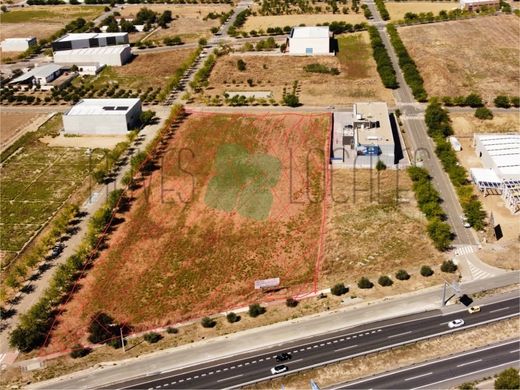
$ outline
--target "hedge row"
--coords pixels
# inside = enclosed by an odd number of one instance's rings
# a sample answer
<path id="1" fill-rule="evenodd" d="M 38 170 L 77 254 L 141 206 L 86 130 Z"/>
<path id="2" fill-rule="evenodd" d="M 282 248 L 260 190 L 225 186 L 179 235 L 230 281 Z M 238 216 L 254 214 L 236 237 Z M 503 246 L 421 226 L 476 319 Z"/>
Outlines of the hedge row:
<path id="1" fill-rule="evenodd" d="M 385 87 L 394 89 L 399 87 L 399 85 L 396 78 L 396 74 L 389 56 L 385 46 L 379 33 L 375 27 L 371 26 L 367 28 L 370 38 L 373 51 L 373 56 L 376 62 L 377 66 L 377 70 Z"/>
<path id="2" fill-rule="evenodd" d="M 375 3 L 378 10 L 382 19 L 386 21 L 390 19 L 390 16 L 387 10 L 383 0 L 375 0 Z"/>
<path id="3" fill-rule="evenodd" d="M 390 40 L 395 50 L 399 60 L 399 65 L 403 73 L 405 80 L 411 89 L 414 96 L 418 101 L 423 102 L 427 101 L 427 93 L 424 87 L 424 82 L 413 59 L 410 56 L 399 36 L 397 30 L 393 24 L 387 24 L 387 30 L 390 36 Z"/>
<path id="4" fill-rule="evenodd" d="M 180 66 L 174 73 L 174 74 L 168 81 L 165 87 L 158 97 L 160 101 L 164 100 L 171 91 L 179 87 L 180 81 L 189 67 L 193 64 L 200 54 L 202 50 L 202 46 L 199 46 L 196 51 L 191 54 Z"/>
<path id="5" fill-rule="evenodd" d="M 434 187 L 430 176 L 427 170 L 423 168 L 413 166 L 408 169 L 408 173 L 413 183 L 413 189 L 420 209 L 428 220 L 427 231 L 429 236 L 432 240 L 436 248 L 440 250 L 447 250 L 451 244 L 452 236 L 449 225 L 443 221 L 446 216 L 440 205 L 442 200 L 438 192 Z"/>
<path id="6" fill-rule="evenodd" d="M 466 170 L 459 162 L 455 152 L 446 138 L 453 133 L 451 122 L 448 111 L 443 108 L 440 102 L 436 99 L 432 99 L 426 110 L 425 119 L 428 129 L 428 135 L 433 138 L 436 145 L 435 151 L 441 162 L 452 183 L 456 189 L 460 204 L 463 208 L 466 217 L 471 226 L 478 230 L 484 229 L 485 224 L 485 219 L 486 215 L 481 203 L 473 193 L 472 185 L 468 183 Z"/>
<path id="7" fill-rule="evenodd" d="M 190 84 L 191 88 L 196 91 L 207 85 L 207 81 L 214 66 L 216 62 L 216 58 L 214 54 L 209 55 L 203 66 L 195 74 L 193 80 Z"/>

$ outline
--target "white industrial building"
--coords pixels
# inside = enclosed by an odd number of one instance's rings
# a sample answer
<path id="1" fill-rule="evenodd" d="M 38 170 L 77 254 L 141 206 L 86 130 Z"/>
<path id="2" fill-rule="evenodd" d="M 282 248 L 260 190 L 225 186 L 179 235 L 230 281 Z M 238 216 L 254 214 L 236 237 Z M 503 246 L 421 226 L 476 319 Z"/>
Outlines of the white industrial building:
<path id="1" fill-rule="evenodd" d="M 286 41 L 286 50 L 289 54 L 296 55 L 334 55 L 333 51 L 331 48 L 331 34 L 328 26 L 313 26 L 311 27 L 294 27 Z"/>
<path id="2" fill-rule="evenodd" d="M 130 60 L 132 56 L 130 45 L 117 45 L 119 46 L 87 48 L 68 50 L 58 51 L 54 52 L 54 62 L 60 64 L 75 64 L 79 67 L 83 64 L 89 64 L 96 63 L 100 66 L 104 65 L 117 66 L 121 66 Z"/>
<path id="3" fill-rule="evenodd" d="M 122 45 L 129 44 L 128 33 L 122 32 L 117 32 L 115 33 L 69 33 L 52 42 L 52 46 L 53 52 L 87 48 L 92 48 Z"/>
<path id="4" fill-rule="evenodd" d="M 10 52 L 22 52 L 28 50 L 32 46 L 36 46 L 37 42 L 35 37 L 28 37 L 24 38 L 8 38 L 1 42 L 1 47 L 3 51 Z"/>
<path id="5" fill-rule="evenodd" d="M 390 120 L 387 104 L 383 102 L 369 102 L 367 103 L 357 103 L 353 105 L 353 110 L 346 112 L 333 112 L 333 129 L 331 151 L 331 163 L 336 166 L 356 167 L 365 168 L 375 167 L 379 159 L 388 167 L 392 167 L 402 159 L 402 153 L 396 120 Z"/>
<path id="6" fill-rule="evenodd" d="M 500 4 L 500 0 L 459 0 L 460 9 L 471 11 L 474 11 L 479 9 L 483 7 L 490 7 L 499 8 Z"/>
<path id="7" fill-rule="evenodd" d="M 507 207 L 514 213 L 520 209 L 520 134 L 474 134 L 474 146 L 477 154 L 481 159 L 483 168 L 473 168 L 469 170 L 473 181 L 484 194 L 501 194 Z"/>
<path id="8" fill-rule="evenodd" d="M 84 99 L 80 101 L 70 109 L 63 116 L 64 134 L 87 135 L 116 135 L 125 134 L 134 128 L 139 125 L 139 120 L 142 109 L 140 99 L 136 98 L 129 99 Z"/>
<path id="9" fill-rule="evenodd" d="M 56 79 L 63 73 L 62 66 L 51 63 L 46 64 L 35 67 L 27 72 L 14 79 L 9 82 L 10 85 L 14 85 L 30 87 L 36 86 L 43 87 L 47 86 Z"/>

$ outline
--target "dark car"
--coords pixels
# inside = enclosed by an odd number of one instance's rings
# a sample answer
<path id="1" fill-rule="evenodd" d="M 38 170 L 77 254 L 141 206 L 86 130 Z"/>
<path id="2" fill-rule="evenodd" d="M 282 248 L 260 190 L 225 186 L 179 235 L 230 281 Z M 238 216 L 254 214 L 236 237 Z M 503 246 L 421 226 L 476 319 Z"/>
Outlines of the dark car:
<path id="1" fill-rule="evenodd" d="M 276 361 L 279 362 L 285 361 L 290 359 L 293 357 L 290 354 L 286 353 L 281 353 L 276 356 Z"/>
<path id="2" fill-rule="evenodd" d="M 56 257 L 60 255 L 64 248 L 64 245 L 60 243 L 57 243 L 52 249 L 52 257 Z"/>

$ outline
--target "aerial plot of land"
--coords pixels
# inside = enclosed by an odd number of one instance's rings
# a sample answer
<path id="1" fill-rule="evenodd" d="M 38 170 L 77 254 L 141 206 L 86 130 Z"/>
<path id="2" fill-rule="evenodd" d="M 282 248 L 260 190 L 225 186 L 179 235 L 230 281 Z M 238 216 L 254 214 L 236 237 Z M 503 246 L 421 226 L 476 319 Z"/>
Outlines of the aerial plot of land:
<path id="1" fill-rule="evenodd" d="M 376 71 L 376 66 L 371 54 L 366 33 L 357 33 L 339 37 L 339 54 L 334 57 L 300 57 L 249 55 L 242 58 L 246 65 L 246 70 L 237 72 L 237 61 L 242 57 L 236 56 L 226 56 L 219 58 L 216 65 L 211 74 L 207 94 L 212 95 L 222 95 L 228 91 L 270 91 L 277 102 L 282 99 L 284 87 L 289 93 L 293 87 L 294 81 L 298 82 L 300 102 L 307 105 L 342 104 L 352 103 L 356 101 L 368 101 L 381 100 L 389 103 L 394 102 L 390 91 L 384 88 Z M 304 67 L 317 63 L 327 68 L 336 68 L 340 71 L 338 75 L 305 71 Z M 252 86 L 248 85 L 247 79 L 252 79 Z"/>
<path id="2" fill-rule="evenodd" d="M 392 20 L 399 20 L 403 19 L 405 14 L 409 12 L 416 13 L 415 14 L 432 12 L 434 15 L 438 15 L 439 12 L 443 10 L 448 11 L 459 8 L 458 2 L 448 1 L 435 2 L 421 1 L 406 1 L 402 2 L 385 2 L 385 6 L 389 13 Z"/>
<path id="3" fill-rule="evenodd" d="M 83 6 L 79 7 L 71 6 L 61 6 L 57 5 L 52 7 L 38 6 L 32 6 L 29 8 L 13 10 L 7 13 L 2 13 L 2 28 L 0 32 L 0 39 L 2 40 L 6 38 L 34 36 L 38 39 L 48 38 L 71 21 L 77 18 L 83 18 L 88 21 L 94 19 L 103 13 L 103 7 L 97 6 Z"/>
<path id="4" fill-rule="evenodd" d="M 23 128 L 35 119 L 41 115 L 35 114 L 31 114 L 24 112 L 0 112 L 0 122 L 2 126 L 2 130 L 0 133 L 0 149 L 3 149 L 6 144 L 12 141 L 14 137 L 23 130 Z"/>
<path id="5" fill-rule="evenodd" d="M 425 86 L 429 95 L 438 96 L 455 96 L 478 92 L 486 101 L 500 94 L 517 95 L 520 78 L 518 70 L 520 65 L 520 49 L 518 42 L 520 35 L 520 24 L 517 16 L 502 15 L 450 22 L 400 28 L 399 33 L 403 41 L 419 68 L 421 74 L 425 81 Z M 471 37 L 471 45 L 467 45 L 467 37 Z"/>
<path id="6" fill-rule="evenodd" d="M 352 12 L 348 14 L 306 14 L 284 15 L 260 16 L 249 16 L 242 29 L 248 32 L 252 30 L 265 30 L 270 27 L 298 26 L 302 24 L 309 25 L 313 25 L 333 22 L 334 21 L 338 22 L 343 21 L 352 24 L 356 24 L 366 22 L 366 18 L 360 13 L 357 14 Z"/>
<path id="7" fill-rule="evenodd" d="M 409 176 L 405 171 L 384 171 L 380 174 L 366 170 L 338 170 L 332 170 L 332 204 L 328 222 L 325 260 L 322 269 L 323 274 L 320 281 L 325 287 L 344 280 L 354 282 L 365 275 L 375 281 L 380 275 L 387 275 L 391 277 L 400 269 L 406 270 L 412 277 L 409 281 L 396 283 L 391 293 L 397 293 L 396 288 L 400 291 L 413 290 L 441 282 L 442 276 L 438 273 L 429 278 L 424 278 L 418 273 L 421 265 L 438 266 L 445 257 L 434 248 L 426 233 L 426 221 L 416 206 Z M 377 294 L 377 288 L 367 293 Z M 398 198 L 405 202 L 397 203 Z"/>
<path id="8" fill-rule="evenodd" d="M 146 7 L 158 13 L 170 10 L 174 19 L 166 29 L 158 28 L 146 38 L 151 40 L 174 36 L 179 36 L 183 42 L 195 42 L 202 37 L 208 37 L 212 34 L 210 31 L 212 27 L 218 27 L 220 23 L 219 19 L 206 18 L 209 13 L 218 14 L 229 12 L 232 9 L 230 5 L 201 5 L 196 7 L 192 6 L 164 5 L 147 4 Z M 129 19 L 133 19 L 139 10 L 143 8 L 143 5 L 126 5 L 120 12 L 122 17 Z M 139 33 L 131 34 L 130 38 L 134 41 L 147 35 L 151 32 L 146 33 Z"/>
<path id="9" fill-rule="evenodd" d="M 323 183 L 323 160 L 329 126 L 329 115 L 192 115 L 179 129 L 162 162 L 162 170 L 153 172 L 145 193 L 140 190 L 130 212 L 122 216 L 126 222 L 119 226 L 92 270 L 82 282 L 82 288 L 66 309 L 53 339 L 58 349 L 83 336 L 90 317 L 98 311 L 104 311 L 137 329 L 152 325 L 171 323 L 220 311 L 245 304 L 261 294 L 254 287 L 254 280 L 279 277 L 285 294 L 295 293 L 313 280 L 320 236 Z"/>

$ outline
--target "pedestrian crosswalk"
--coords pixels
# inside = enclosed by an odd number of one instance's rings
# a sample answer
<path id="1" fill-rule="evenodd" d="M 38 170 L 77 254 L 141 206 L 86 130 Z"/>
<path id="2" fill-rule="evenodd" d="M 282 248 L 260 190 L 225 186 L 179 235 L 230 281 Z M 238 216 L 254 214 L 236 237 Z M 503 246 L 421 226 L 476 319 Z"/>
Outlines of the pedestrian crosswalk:
<path id="1" fill-rule="evenodd" d="M 468 245 L 464 245 L 462 246 L 456 246 L 454 252 L 455 256 L 457 256 L 469 254 L 476 252 L 476 246 Z"/>
<path id="2" fill-rule="evenodd" d="M 477 267 L 470 261 L 467 262 L 470 271 L 474 280 L 481 279 L 485 279 L 490 277 L 493 276 L 493 275 Z"/>

